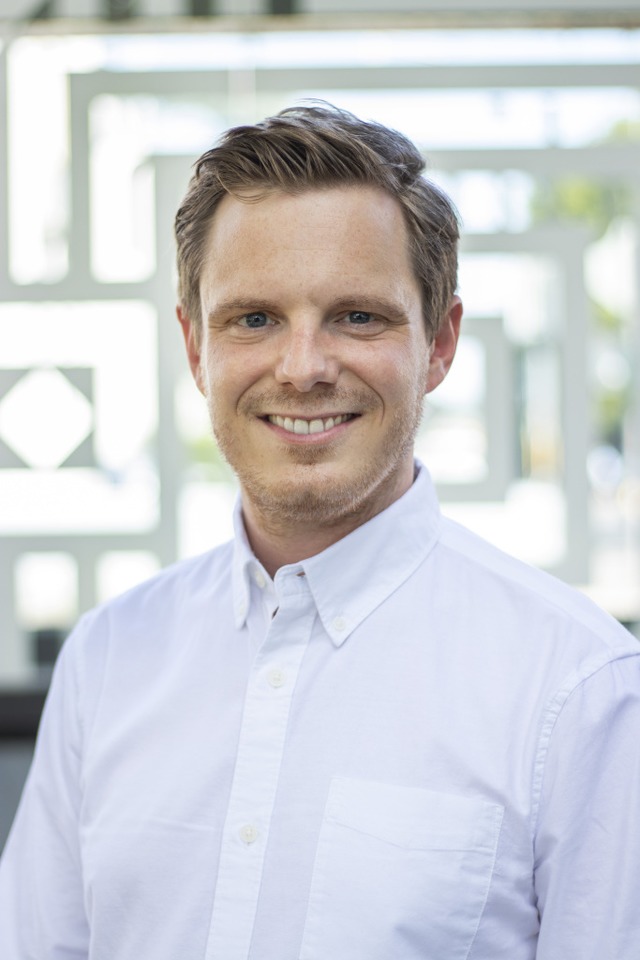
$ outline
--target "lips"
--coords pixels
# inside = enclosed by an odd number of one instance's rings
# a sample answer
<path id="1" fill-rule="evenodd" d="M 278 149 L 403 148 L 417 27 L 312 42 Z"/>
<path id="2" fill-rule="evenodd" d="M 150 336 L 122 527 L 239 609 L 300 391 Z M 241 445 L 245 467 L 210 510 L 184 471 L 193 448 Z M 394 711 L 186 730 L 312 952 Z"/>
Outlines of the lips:
<path id="1" fill-rule="evenodd" d="M 266 418 L 269 422 L 289 432 L 300 435 L 315 434 L 327 431 L 353 418 L 355 414 L 341 414 L 323 418 L 300 418 L 284 417 L 277 415 L 268 415 Z"/>

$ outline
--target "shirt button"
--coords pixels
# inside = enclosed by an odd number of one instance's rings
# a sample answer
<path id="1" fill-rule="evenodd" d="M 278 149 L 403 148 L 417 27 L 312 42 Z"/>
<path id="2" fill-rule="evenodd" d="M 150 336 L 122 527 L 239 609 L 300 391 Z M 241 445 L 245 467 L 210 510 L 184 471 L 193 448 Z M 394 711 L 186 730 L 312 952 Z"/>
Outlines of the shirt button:
<path id="1" fill-rule="evenodd" d="M 274 668 L 268 672 L 268 683 L 274 688 L 280 688 L 286 683 L 286 676 L 284 671 L 278 668 Z"/>
<path id="2" fill-rule="evenodd" d="M 265 577 L 259 569 L 255 569 L 253 573 L 253 577 L 256 584 L 261 590 L 265 587 L 266 583 Z"/>
<path id="3" fill-rule="evenodd" d="M 337 616 L 332 622 L 332 626 L 335 630 L 340 632 L 345 630 L 347 626 L 346 618 L 342 616 Z"/>
<path id="4" fill-rule="evenodd" d="M 257 828 L 251 824 L 247 824 L 242 827 L 239 832 L 240 837 L 246 844 L 250 844 L 254 842 L 257 838 L 258 834 Z"/>

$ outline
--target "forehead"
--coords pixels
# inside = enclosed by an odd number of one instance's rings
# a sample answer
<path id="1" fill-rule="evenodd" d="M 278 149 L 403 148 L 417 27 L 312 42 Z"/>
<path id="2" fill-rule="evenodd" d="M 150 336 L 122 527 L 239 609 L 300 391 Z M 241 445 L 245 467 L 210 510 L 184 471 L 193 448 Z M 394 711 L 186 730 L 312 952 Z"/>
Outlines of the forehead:
<path id="1" fill-rule="evenodd" d="M 201 278 L 201 293 L 206 294 L 219 287 L 243 283 L 309 282 L 328 283 L 361 281 L 386 285 L 416 285 L 409 245 L 409 237 L 401 207 L 397 200 L 379 188 L 359 185 L 308 190 L 295 194 L 274 191 L 227 196 L 221 201 L 211 222 L 206 240 Z"/>
<path id="2" fill-rule="evenodd" d="M 244 230 L 252 231 L 262 223 L 277 222 L 287 222 L 294 226 L 313 225 L 317 229 L 328 227 L 340 234 L 348 230 L 353 222 L 366 223 L 372 229 L 388 229 L 392 224 L 401 234 L 406 232 L 402 208 L 396 199 L 378 187 L 363 185 L 348 185 L 308 189 L 295 192 L 285 192 L 279 189 L 249 190 L 226 195 L 219 204 L 209 227 L 209 238 L 215 238 L 219 235 L 239 234 Z"/>

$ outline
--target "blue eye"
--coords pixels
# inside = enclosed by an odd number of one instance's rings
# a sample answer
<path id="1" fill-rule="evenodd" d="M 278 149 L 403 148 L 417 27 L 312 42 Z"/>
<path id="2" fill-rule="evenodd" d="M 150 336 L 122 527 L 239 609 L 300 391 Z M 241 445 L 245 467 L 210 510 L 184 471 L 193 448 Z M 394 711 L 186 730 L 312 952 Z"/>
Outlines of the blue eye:
<path id="1" fill-rule="evenodd" d="M 373 319 L 373 315 L 367 312 L 361 311 L 353 311 L 348 314 L 348 317 L 351 323 L 359 325 L 364 325 L 368 323 Z"/>
<path id="2" fill-rule="evenodd" d="M 267 325 L 268 321 L 268 318 L 266 314 L 262 312 L 253 312 L 247 314 L 240 319 L 240 324 L 250 329 L 260 329 Z"/>

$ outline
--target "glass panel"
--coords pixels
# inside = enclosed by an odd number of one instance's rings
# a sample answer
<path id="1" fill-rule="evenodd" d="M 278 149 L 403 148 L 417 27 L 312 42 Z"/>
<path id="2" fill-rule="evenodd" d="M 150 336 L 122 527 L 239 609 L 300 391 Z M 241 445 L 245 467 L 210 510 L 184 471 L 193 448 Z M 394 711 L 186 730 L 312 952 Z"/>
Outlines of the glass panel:
<path id="1" fill-rule="evenodd" d="M 74 556 L 60 552 L 41 552 L 39 553 L 24 553 L 18 559 L 15 570 L 16 608 L 18 620 L 23 629 L 29 631 L 60 628 L 66 630 L 72 625 L 78 614 L 78 569 Z"/>
<path id="2" fill-rule="evenodd" d="M 8 533 L 77 531 L 81 533 L 149 530 L 158 523 L 158 472 L 154 447 L 157 422 L 156 314 L 149 305 L 137 302 L 93 303 L 0 304 L 0 340 L 3 350 L 0 378 L 0 468 L 0 531 Z"/>
<path id="3" fill-rule="evenodd" d="M 98 602 L 103 602 L 127 590 L 155 574 L 160 568 L 159 560 L 156 556 L 146 551 L 107 551 L 99 558 L 96 571 L 97 583 L 97 596 Z"/>

